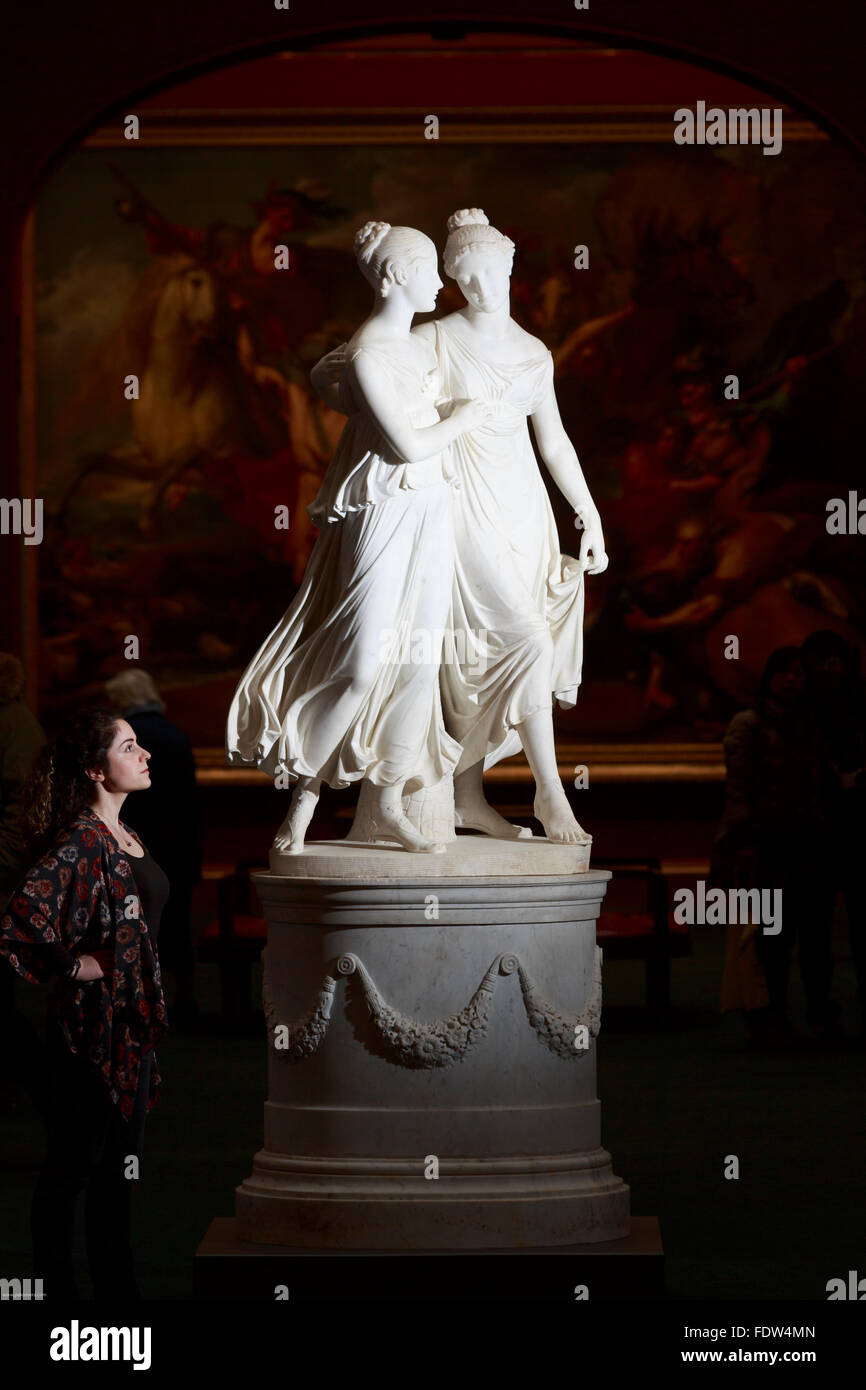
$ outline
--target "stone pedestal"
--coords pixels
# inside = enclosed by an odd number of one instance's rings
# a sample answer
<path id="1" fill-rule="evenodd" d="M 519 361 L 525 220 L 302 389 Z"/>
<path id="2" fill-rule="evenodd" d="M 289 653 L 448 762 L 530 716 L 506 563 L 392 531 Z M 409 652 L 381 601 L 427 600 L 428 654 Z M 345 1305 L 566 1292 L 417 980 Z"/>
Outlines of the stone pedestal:
<path id="1" fill-rule="evenodd" d="M 269 1076 L 263 1146 L 236 1195 L 236 1235 L 241 1242 L 325 1250 L 480 1250 L 540 1248 L 620 1240 L 629 1233 L 629 1189 L 612 1171 L 610 1156 L 601 1145 L 600 1105 L 595 1093 L 595 1044 L 601 1009 L 601 954 L 595 944 L 595 924 L 609 873 L 577 869 L 582 850 L 537 840 L 510 842 L 463 836 L 442 856 L 411 855 L 381 847 L 313 844 L 292 862 L 293 871 L 253 875 L 268 921 L 264 990 Z"/>

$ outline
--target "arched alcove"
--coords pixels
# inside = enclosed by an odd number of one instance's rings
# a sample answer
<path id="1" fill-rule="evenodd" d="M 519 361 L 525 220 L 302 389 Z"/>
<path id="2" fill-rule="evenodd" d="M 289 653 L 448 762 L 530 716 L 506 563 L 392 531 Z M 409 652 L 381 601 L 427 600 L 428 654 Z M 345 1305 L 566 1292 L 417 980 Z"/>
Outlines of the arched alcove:
<path id="1" fill-rule="evenodd" d="M 663 426 L 679 428 L 679 470 L 709 473 L 684 444 L 701 412 L 681 399 L 687 384 L 717 397 L 704 425 L 729 430 L 728 453 L 761 452 L 760 430 L 749 445 L 743 405 L 719 414 L 723 358 L 733 352 L 757 405 L 766 381 L 794 393 L 793 358 L 817 358 L 810 370 L 822 371 L 854 282 L 856 228 L 838 226 L 850 156 L 799 113 L 785 107 L 782 154 L 766 157 L 759 148 L 682 148 L 673 141 L 673 112 L 681 107 L 772 108 L 766 95 L 726 76 L 644 52 L 541 35 L 479 33 L 459 38 L 415 32 L 325 43 L 216 69 L 127 107 L 141 122 L 140 139 L 128 142 L 117 118 L 95 129 L 45 184 L 35 212 L 35 275 L 42 286 L 42 382 L 38 390 L 25 347 L 25 437 L 31 444 L 26 472 L 55 509 L 97 497 L 99 476 L 135 483 L 127 405 L 108 385 L 124 353 L 141 353 L 156 258 L 188 256 L 220 281 L 224 359 L 238 375 L 240 354 L 262 375 L 251 398 L 246 368 L 233 457 L 253 461 L 228 483 L 211 459 L 208 506 L 231 517 L 259 565 L 263 549 L 273 560 L 257 587 L 280 590 L 270 606 L 282 608 L 288 571 L 296 582 L 313 536 L 304 514 L 333 442 L 333 422 L 310 414 L 304 379 L 322 322 L 346 330 L 363 310 L 347 245 L 351 222 L 369 214 L 416 222 L 439 239 L 450 204 L 482 202 L 519 240 L 515 311 L 556 353 L 565 418 L 592 483 L 602 491 L 623 577 L 659 560 L 658 545 L 639 560 L 635 535 L 652 471 L 665 474 Z M 694 668 L 692 619 L 686 614 L 674 638 L 658 624 L 687 603 L 649 613 L 632 597 L 650 623 L 638 634 L 633 613 L 599 664 L 596 692 L 584 691 L 584 727 L 605 745 L 649 738 L 698 745 L 744 692 L 763 656 L 763 639 L 744 668 L 701 656 L 704 685 L 677 728 L 661 712 L 682 703 L 657 666 Z M 798 347 L 796 331 L 781 360 L 760 362 L 761 345 L 780 315 L 796 310 L 790 242 L 782 232 L 802 197 L 804 168 L 819 190 L 844 266 L 821 341 Z M 60 565 L 52 583 L 58 609 L 41 632 L 43 706 L 100 680 L 109 649 L 70 669 L 72 621 Z M 145 526 L 130 522 L 126 542 L 151 554 L 169 522 L 191 518 L 197 466 L 173 473 L 176 463 L 155 470 L 160 502 Z M 196 647 L 186 698 L 201 713 L 201 680 L 223 656 L 223 684 L 212 691 L 216 712 L 244 657 L 230 633 L 205 627 L 178 637 L 183 654 Z M 266 307 L 261 238 L 289 218 L 301 265 L 269 284 L 293 287 L 278 309 Z M 287 475 L 294 526 L 278 550 L 261 528 Z M 155 630 L 168 631 L 175 593 L 154 593 L 153 573 L 135 606 L 139 618 L 156 602 Z M 589 616 L 604 647 L 611 600 L 604 580 Z M 817 583 L 820 612 L 849 629 L 851 613 Z M 278 374 L 302 416 L 275 409 L 267 372 Z M 748 308 L 770 260 L 789 288 L 757 293 L 761 313 Z M 700 510 L 684 500 L 682 515 L 659 518 L 668 546 L 691 544 L 670 527 Z M 72 400 L 71 435 L 47 445 L 45 431 Z M 601 399 L 612 372 L 632 402 L 624 411 Z M 318 179 L 312 202 L 269 200 L 268 183 L 304 194 Z M 675 478 L 680 499 L 701 498 L 701 476 Z M 815 212 L 804 241 L 820 256 L 825 230 Z M 441 97 L 439 140 L 425 138 L 434 93 Z M 183 602 L 191 615 L 194 594 L 212 590 L 207 574 L 197 573 Z M 630 304 L 637 291 L 637 315 L 584 334 Z M 221 623 L 243 627 L 227 594 L 218 606 Z M 246 615 L 255 631 L 275 616 L 264 602 Z M 730 605 L 715 590 L 703 597 L 721 622 Z M 90 460 L 73 493 L 65 495 L 76 458 Z M 587 243 L 592 264 L 575 268 L 576 244 Z M 102 345 L 102 365 L 83 369 L 88 352 Z M 564 549 L 570 520 L 555 498 Z M 834 285 L 818 268 L 816 295 Z M 701 517 L 700 546 L 716 545 Z M 307 338 L 299 356 L 292 314 Z M 80 517 L 78 552 L 92 534 Z M 693 353 L 710 334 L 709 359 Z M 216 744 L 216 721 L 201 742 Z"/>

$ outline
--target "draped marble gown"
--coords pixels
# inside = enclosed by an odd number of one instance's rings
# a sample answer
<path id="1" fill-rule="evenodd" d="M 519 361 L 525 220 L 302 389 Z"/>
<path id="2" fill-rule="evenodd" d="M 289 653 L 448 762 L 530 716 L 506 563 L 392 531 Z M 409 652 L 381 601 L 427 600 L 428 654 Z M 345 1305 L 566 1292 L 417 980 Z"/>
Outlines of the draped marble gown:
<path id="1" fill-rule="evenodd" d="M 341 406 L 349 418 L 319 493 L 307 512 L 321 529 L 297 596 L 246 668 L 231 703 L 225 743 L 229 762 L 252 762 L 270 775 L 311 776 L 339 789 L 364 778 L 378 787 L 404 783 L 407 794 L 438 783 L 455 769 L 462 748 L 444 727 L 439 686 L 441 635 L 447 627 L 454 572 L 453 477 L 443 453 L 411 465 L 397 458 L 374 422 L 363 412 L 353 364 L 360 351 L 373 356 L 379 369 L 390 375 L 412 426 L 419 429 L 439 422 L 435 401 L 444 395 L 434 359 L 423 373 L 406 354 L 376 345 L 351 350 L 341 381 Z M 384 659 L 388 633 L 433 634 L 419 660 Z"/>
<path id="2" fill-rule="evenodd" d="M 458 486 L 453 495 L 456 557 L 451 613 L 455 649 L 461 660 L 443 664 L 440 682 L 447 729 L 463 746 L 458 773 L 484 758 L 485 768 L 521 750 L 516 726 L 537 710 L 551 708 L 554 697 L 564 709 L 575 705 L 583 665 L 584 569 L 577 559 L 561 554 L 555 518 L 530 439 L 528 420 L 552 386 L 554 360 L 540 341 L 537 352 L 516 364 L 480 358 L 447 319 L 434 324 L 435 349 L 445 397 L 492 401 L 496 407 L 493 422 L 459 437 L 446 453 Z"/>

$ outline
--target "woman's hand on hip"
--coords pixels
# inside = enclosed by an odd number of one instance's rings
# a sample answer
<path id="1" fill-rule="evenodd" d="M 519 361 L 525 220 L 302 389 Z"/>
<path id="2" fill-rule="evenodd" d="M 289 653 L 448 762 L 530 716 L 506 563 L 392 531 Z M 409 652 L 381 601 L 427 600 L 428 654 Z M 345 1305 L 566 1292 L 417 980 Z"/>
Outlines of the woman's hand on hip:
<path id="1" fill-rule="evenodd" d="M 85 983 L 104 978 L 104 972 L 98 961 L 93 955 L 84 954 L 79 957 L 80 967 L 77 974 L 73 977 L 76 983 Z"/>

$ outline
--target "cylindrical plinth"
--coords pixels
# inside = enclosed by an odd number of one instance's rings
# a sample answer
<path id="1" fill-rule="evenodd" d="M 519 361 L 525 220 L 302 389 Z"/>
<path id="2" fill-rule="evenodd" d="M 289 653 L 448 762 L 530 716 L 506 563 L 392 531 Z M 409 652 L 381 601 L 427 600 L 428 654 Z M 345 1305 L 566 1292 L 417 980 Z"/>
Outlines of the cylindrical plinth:
<path id="1" fill-rule="evenodd" d="M 613 1240 L 629 1233 L 629 1188 L 612 1173 L 610 1155 L 601 1147 L 594 1044 L 600 1010 L 600 955 L 595 944 L 595 922 L 609 873 L 583 874 L 365 880 L 257 874 L 254 880 L 268 920 L 264 999 L 269 1041 L 269 1097 L 265 1107 L 265 1140 L 250 1175 L 236 1191 L 239 1239 L 309 1248 L 420 1249 L 522 1248 Z"/>

